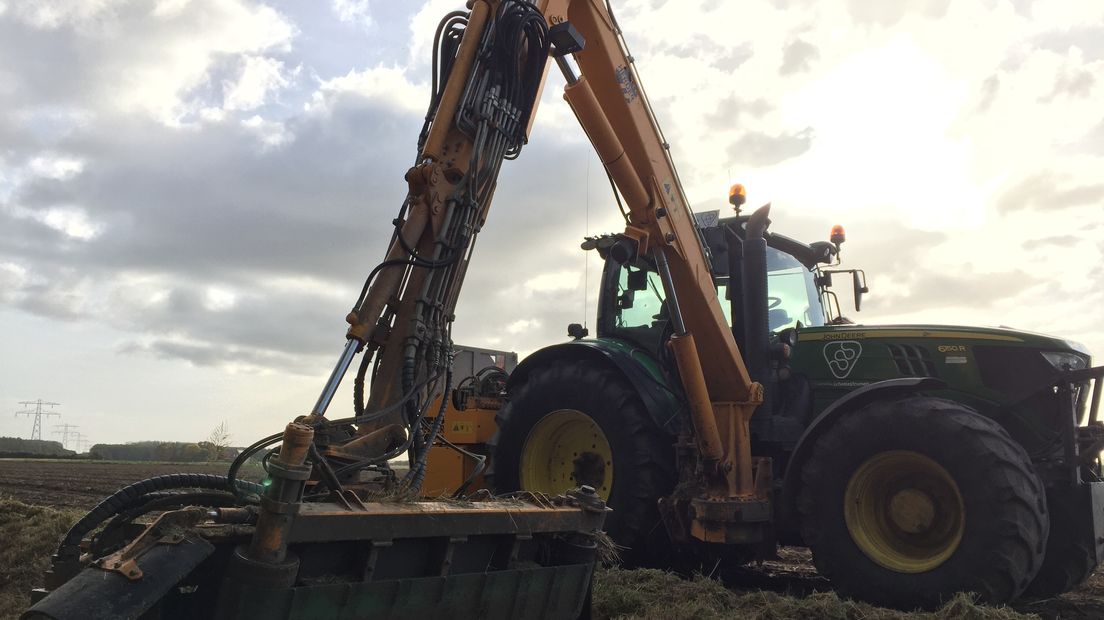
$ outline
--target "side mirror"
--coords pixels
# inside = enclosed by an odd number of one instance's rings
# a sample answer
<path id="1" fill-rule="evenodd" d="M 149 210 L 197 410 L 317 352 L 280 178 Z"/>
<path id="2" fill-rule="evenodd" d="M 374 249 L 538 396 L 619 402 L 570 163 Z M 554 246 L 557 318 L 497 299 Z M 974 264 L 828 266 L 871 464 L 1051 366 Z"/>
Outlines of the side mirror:
<path id="1" fill-rule="evenodd" d="M 865 281 L 865 273 L 861 270 L 852 270 L 854 297 L 854 304 L 856 312 L 861 311 L 861 306 L 862 294 L 870 292 Z"/>
<path id="2" fill-rule="evenodd" d="M 618 299 L 618 307 L 623 310 L 632 308 L 634 304 L 635 292 L 632 288 L 623 292 Z"/>

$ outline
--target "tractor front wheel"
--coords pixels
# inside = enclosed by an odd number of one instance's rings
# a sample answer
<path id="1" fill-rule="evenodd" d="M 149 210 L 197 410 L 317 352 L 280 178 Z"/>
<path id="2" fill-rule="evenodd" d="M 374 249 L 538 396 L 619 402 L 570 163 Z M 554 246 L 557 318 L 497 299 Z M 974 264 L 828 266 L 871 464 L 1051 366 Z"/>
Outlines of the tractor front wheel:
<path id="1" fill-rule="evenodd" d="M 999 424 L 956 402 L 936 398 L 914 397 L 900 400 L 876 402 L 846 416 L 824 434 L 802 471 L 802 489 L 799 499 L 803 537 L 812 550 L 816 567 L 846 594 L 877 603 L 898 606 L 937 606 L 961 591 L 976 592 L 985 602 L 1008 602 L 1021 594 L 1041 568 L 1049 527 L 1044 490 L 1025 452 Z"/>

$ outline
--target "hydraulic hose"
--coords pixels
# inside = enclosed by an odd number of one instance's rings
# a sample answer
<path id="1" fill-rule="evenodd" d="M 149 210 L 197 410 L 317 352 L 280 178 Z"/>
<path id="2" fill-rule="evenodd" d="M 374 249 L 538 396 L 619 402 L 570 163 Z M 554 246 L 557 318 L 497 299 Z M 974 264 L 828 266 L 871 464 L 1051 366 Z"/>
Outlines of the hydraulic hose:
<path id="1" fill-rule="evenodd" d="M 443 424 L 448 401 L 448 396 L 452 388 L 452 372 L 450 368 L 446 375 L 445 388 L 443 392 L 438 414 L 430 428 L 423 450 L 419 454 L 416 462 L 406 478 L 409 483 L 408 490 L 414 493 L 419 492 L 424 479 L 428 454 Z"/>
<path id="2" fill-rule="evenodd" d="M 73 525 L 60 544 L 57 551 L 59 556 L 69 553 L 79 553 L 79 545 L 82 538 L 104 521 L 123 511 L 142 503 L 148 494 L 169 489 L 190 488 L 201 488 L 222 491 L 232 491 L 229 481 L 225 476 L 211 474 L 178 473 L 158 476 L 134 483 L 119 490 L 104 500 Z M 236 481 L 236 487 L 251 493 L 261 494 L 264 488 L 259 484 L 242 481 Z"/>

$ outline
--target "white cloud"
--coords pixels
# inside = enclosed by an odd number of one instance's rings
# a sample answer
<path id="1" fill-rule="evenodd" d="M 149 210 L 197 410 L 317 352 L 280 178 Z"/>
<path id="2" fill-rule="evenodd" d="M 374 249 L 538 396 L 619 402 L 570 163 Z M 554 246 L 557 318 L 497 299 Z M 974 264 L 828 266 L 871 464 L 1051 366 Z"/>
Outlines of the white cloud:
<path id="1" fill-rule="evenodd" d="M 372 24 L 372 18 L 370 4 L 370 0 L 332 0 L 331 5 L 333 10 L 340 20 L 347 23 L 355 23 L 363 27 L 366 27 Z"/>
<path id="2" fill-rule="evenodd" d="M 159 0 L 151 13 L 156 17 L 166 19 L 172 18 L 181 14 L 193 0 Z"/>
<path id="3" fill-rule="evenodd" d="M 84 210 L 74 207 L 68 208 L 55 208 L 47 209 L 41 216 L 40 221 L 48 226 L 65 234 L 72 238 L 87 241 L 97 236 L 102 230 L 102 225 L 93 222 Z"/>
<path id="4" fill-rule="evenodd" d="M 310 111 L 323 111 L 329 108 L 336 99 L 349 95 L 372 99 L 382 100 L 400 109 L 411 111 L 423 112 L 428 104 L 429 90 L 428 86 L 411 82 L 403 68 L 396 66 L 379 66 L 362 70 L 351 70 L 345 75 L 322 81 L 306 107 Z"/>
<path id="5" fill-rule="evenodd" d="M 541 321 L 537 319 L 520 319 L 506 325 L 505 329 L 506 333 L 513 335 L 517 335 L 537 329 L 541 326 Z"/>
<path id="6" fill-rule="evenodd" d="M 257 114 L 247 119 L 241 121 L 241 125 L 254 133 L 265 148 L 273 148 L 281 146 L 291 141 L 295 138 L 283 122 L 277 121 L 268 121 Z"/>
<path id="7" fill-rule="evenodd" d="M 224 109 L 247 111 L 264 105 L 270 93 L 288 86 L 290 80 L 285 74 L 284 62 L 271 58 L 251 55 L 246 57 L 241 73 L 236 82 L 224 82 Z"/>
<path id="8" fill-rule="evenodd" d="M 540 274 L 531 278 L 524 282 L 523 286 L 526 291 L 543 293 L 573 290 L 579 286 L 581 277 L 577 270 L 565 270 L 555 272 Z"/>
<path id="9" fill-rule="evenodd" d="M 30 173 L 39 177 L 57 180 L 68 180 L 80 173 L 84 168 L 85 163 L 83 159 L 46 155 L 42 155 L 32 158 L 27 166 Z"/>
<path id="10" fill-rule="evenodd" d="M 413 17 L 410 23 L 410 54 L 409 59 L 411 63 L 428 63 L 431 56 L 434 33 L 441 19 L 448 13 L 461 8 L 461 4 L 455 0 L 427 0 Z"/>
<path id="11" fill-rule="evenodd" d="M 233 291 L 228 289 L 215 286 L 211 286 L 206 288 L 204 303 L 205 308 L 213 312 L 219 312 L 228 310 L 234 307 L 237 303 L 238 295 Z"/>
<path id="12" fill-rule="evenodd" d="M 123 4 L 125 0 L 35 0 L 31 2 L 25 1 L 14 5 L 14 14 L 20 19 L 32 27 L 46 29 L 54 29 L 69 25 L 80 25 L 100 16 L 111 8 Z"/>
<path id="13" fill-rule="evenodd" d="M 17 291 L 24 287 L 28 279 L 28 273 L 26 268 L 21 265 L 11 262 L 0 262 L 0 301 L 7 303 L 11 303 L 14 299 Z"/>
<path id="14" fill-rule="evenodd" d="M 209 0 L 194 3 L 189 11 L 176 15 L 161 15 L 154 19 L 134 17 L 127 32 L 145 32 L 146 36 L 122 45 L 117 42 L 110 49 L 121 51 L 128 47 L 125 58 L 113 58 L 119 84 L 113 98 L 122 109 L 146 113 L 167 124 L 179 124 L 184 116 L 194 105 L 185 99 L 189 91 L 204 83 L 216 59 L 236 55 L 246 58 L 246 70 L 229 95 L 229 105 L 246 109 L 260 105 L 269 90 L 282 86 L 281 63 L 258 56 L 265 53 L 286 52 L 297 33 L 295 25 L 271 7 L 234 0 Z"/>
<path id="15" fill-rule="evenodd" d="M 16 205 L 10 205 L 6 207 L 0 207 L 0 211 L 5 210 L 12 214 L 15 218 L 35 221 L 53 230 L 64 234 L 67 238 L 80 241 L 90 241 L 100 234 L 104 229 L 103 223 L 94 222 L 83 208 L 72 206 L 54 207 L 36 210 Z"/>

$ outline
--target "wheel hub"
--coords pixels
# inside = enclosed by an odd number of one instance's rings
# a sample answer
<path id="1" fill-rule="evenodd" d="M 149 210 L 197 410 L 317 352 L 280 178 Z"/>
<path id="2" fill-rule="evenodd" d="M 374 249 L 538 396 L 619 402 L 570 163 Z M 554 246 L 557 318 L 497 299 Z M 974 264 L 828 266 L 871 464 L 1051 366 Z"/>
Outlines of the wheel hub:
<path id="1" fill-rule="evenodd" d="M 935 518 L 935 505 L 931 497 L 922 491 L 912 488 L 907 488 L 895 493 L 890 501 L 889 514 L 892 524 L 903 532 L 910 534 L 920 534 L 930 530 Z"/>
<path id="2" fill-rule="evenodd" d="M 522 489 L 550 494 L 560 494 L 572 488 L 585 484 L 593 487 L 603 499 L 608 500 L 613 480 L 612 451 L 604 433 L 594 420 L 583 412 L 571 409 L 563 409 L 548 413 L 535 424 L 526 439 L 522 451 L 520 466 L 520 480 Z"/>
<path id="3" fill-rule="evenodd" d="M 573 471 L 571 477 L 577 485 L 588 485 L 597 489 L 602 486 L 605 478 L 605 461 L 601 455 L 591 451 L 584 451 L 578 457 L 573 460 Z"/>
<path id="4" fill-rule="evenodd" d="M 919 573 L 932 570 L 947 561 L 958 548 L 965 530 L 965 505 L 954 478 L 936 461 L 919 453 L 910 451 L 888 451 L 874 455 L 856 469 L 849 480 L 844 497 L 844 518 L 853 541 L 870 560 L 888 569 L 904 573 Z"/>

